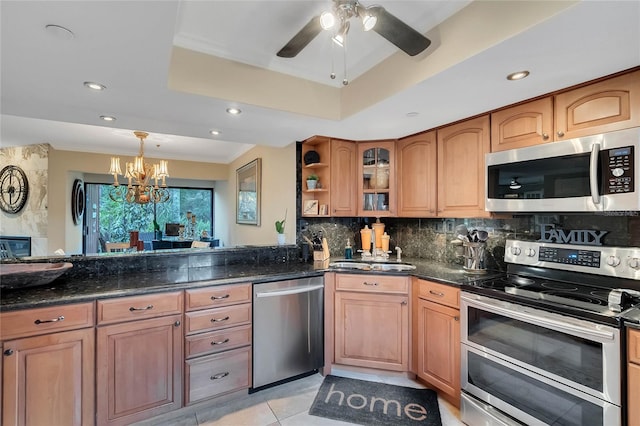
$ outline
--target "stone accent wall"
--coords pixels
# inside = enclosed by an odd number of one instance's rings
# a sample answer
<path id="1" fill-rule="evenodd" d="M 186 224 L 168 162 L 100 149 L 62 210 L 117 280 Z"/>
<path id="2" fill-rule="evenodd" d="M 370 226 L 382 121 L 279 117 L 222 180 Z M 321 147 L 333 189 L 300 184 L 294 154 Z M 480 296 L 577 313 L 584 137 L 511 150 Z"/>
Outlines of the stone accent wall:
<path id="1" fill-rule="evenodd" d="M 11 236 L 24 236 L 31 237 L 31 249 L 33 257 L 46 255 L 47 251 L 48 214 L 47 210 L 48 204 L 48 174 L 49 144 L 39 144 L 35 145 L 0 148 L 0 164 L 4 167 L 8 165 L 14 165 L 20 167 L 26 174 L 29 185 L 29 192 L 25 207 L 19 212 L 15 214 L 0 212 L 0 235 Z"/>

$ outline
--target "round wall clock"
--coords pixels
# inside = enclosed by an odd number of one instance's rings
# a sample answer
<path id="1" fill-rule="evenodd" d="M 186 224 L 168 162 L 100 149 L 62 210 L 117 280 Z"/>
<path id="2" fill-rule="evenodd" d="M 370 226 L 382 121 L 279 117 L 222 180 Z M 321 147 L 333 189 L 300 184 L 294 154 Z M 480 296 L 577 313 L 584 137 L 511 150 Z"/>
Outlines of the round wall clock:
<path id="1" fill-rule="evenodd" d="M 17 166 L 10 165 L 3 168 L 0 172 L 0 208 L 5 212 L 13 214 L 18 213 L 25 205 L 28 195 L 28 182 L 27 177 L 23 170 Z"/>
<path id="2" fill-rule="evenodd" d="M 72 217 L 75 225 L 79 224 L 81 222 L 81 218 L 84 212 L 85 204 L 85 196 L 83 182 L 79 179 L 75 179 L 73 184 L 71 202 Z"/>

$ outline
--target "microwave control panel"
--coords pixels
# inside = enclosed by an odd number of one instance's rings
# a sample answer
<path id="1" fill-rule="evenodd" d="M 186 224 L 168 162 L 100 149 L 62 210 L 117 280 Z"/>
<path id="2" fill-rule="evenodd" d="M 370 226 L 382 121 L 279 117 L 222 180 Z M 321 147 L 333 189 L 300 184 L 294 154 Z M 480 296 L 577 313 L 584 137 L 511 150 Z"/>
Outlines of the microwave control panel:
<path id="1" fill-rule="evenodd" d="M 634 191 L 634 170 L 635 166 L 634 161 L 634 146 L 627 146 L 603 151 L 604 194 L 628 193 Z"/>

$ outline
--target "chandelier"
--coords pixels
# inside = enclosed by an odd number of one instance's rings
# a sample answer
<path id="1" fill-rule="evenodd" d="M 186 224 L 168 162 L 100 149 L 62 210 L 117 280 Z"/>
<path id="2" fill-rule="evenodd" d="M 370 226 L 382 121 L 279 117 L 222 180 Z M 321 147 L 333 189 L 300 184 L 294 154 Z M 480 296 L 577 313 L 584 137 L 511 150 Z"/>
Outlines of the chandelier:
<path id="1" fill-rule="evenodd" d="M 141 131 L 134 131 L 134 135 L 140 139 L 140 146 L 139 155 L 135 157 L 134 162 L 127 162 L 124 175 L 120 169 L 120 157 L 111 157 L 111 161 L 109 173 L 114 176 L 114 181 L 108 195 L 113 201 L 143 204 L 151 203 L 160 203 L 168 201 L 170 197 L 169 192 L 166 185 L 165 178 L 169 176 L 168 171 L 168 162 L 161 159 L 159 164 L 149 164 L 145 162 L 144 155 L 144 140 L 149 134 Z M 118 175 L 122 175 L 129 181 L 126 189 L 118 183 Z"/>

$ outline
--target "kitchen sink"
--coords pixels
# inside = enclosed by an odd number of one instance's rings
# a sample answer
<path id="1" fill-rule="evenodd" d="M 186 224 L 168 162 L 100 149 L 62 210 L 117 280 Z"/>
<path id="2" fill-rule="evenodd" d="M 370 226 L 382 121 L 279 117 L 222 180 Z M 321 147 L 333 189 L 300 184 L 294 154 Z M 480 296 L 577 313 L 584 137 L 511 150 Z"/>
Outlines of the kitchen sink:
<path id="1" fill-rule="evenodd" d="M 329 267 L 333 269 L 346 269 L 368 271 L 393 272 L 399 272 L 413 270 L 417 268 L 413 265 L 404 263 L 391 263 L 369 262 L 359 262 L 339 261 L 329 263 Z"/>

